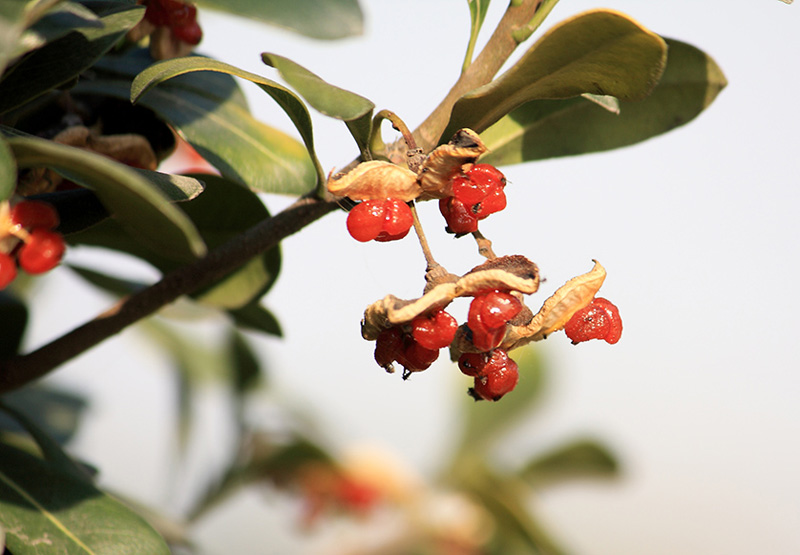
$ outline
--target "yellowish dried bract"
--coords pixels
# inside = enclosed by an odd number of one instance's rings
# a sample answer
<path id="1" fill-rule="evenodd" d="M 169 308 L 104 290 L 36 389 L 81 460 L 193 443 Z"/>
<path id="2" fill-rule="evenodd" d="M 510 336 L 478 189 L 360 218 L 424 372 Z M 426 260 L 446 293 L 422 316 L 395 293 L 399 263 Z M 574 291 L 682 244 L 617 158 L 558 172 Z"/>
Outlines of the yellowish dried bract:
<path id="1" fill-rule="evenodd" d="M 428 154 L 421 167 L 418 180 L 423 192 L 422 199 L 431 198 L 443 198 L 452 196 L 452 179 L 466 170 L 465 165 L 473 164 L 483 154 L 488 150 L 484 143 L 476 133 L 469 129 L 460 129 L 447 144 L 441 145 Z"/>
<path id="2" fill-rule="evenodd" d="M 334 174 L 328 177 L 327 188 L 330 193 L 339 197 L 347 197 L 353 200 L 361 200 L 395 198 L 406 202 L 416 199 L 422 191 L 417 181 L 417 175 L 413 172 L 406 168 L 389 162 L 376 160 L 361 163 L 345 174 Z"/>
<path id="3" fill-rule="evenodd" d="M 390 294 L 366 308 L 362 325 L 362 336 L 368 340 L 375 340 L 380 332 L 392 326 L 406 323 L 421 315 L 446 306 L 455 298 L 472 296 L 477 292 L 489 289 L 498 289 L 516 291 L 526 294 L 531 294 L 537 291 L 539 286 L 538 270 L 534 264 L 521 256 L 510 256 L 498 258 L 474 269 L 454 282 L 447 282 L 436 285 L 418 299 L 410 300 L 402 300 Z"/>

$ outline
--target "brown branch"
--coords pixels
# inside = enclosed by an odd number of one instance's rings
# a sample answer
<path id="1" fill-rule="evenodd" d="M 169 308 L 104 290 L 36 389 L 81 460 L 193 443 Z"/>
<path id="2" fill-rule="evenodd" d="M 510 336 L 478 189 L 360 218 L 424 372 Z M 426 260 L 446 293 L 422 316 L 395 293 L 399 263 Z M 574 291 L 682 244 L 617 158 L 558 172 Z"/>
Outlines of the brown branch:
<path id="1" fill-rule="evenodd" d="M 486 45 L 478 56 L 461 76 L 442 101 L 414 132 L 418 145 L 426 152 L 435 147 L 441 134 L 445 129 L 454 104 L 461 96 L 474 89 L 490 82 L 519 44 L 514 32 L 525 28 L 545 0 L 524 0 L 517 6 L 510 5 Z"/>
<path id="2" fill-rule="evenodd" d="M 247 231 L 208 253 L 206 257 L 167 274 L 157 283 L 125 298 L 103 314 L 30 353 L 0 362 L 0 394 L 16 389 L 45 375 L 57 367 L 123 330 L 128 326 L 152 314 L 181 296 L 193 293 L 230 273 L 248 260 L 274 247 L 283 239 L 337 208 L 337 204 L 312 198 L 302 198 L 278 214 L 259 223 Z"/>

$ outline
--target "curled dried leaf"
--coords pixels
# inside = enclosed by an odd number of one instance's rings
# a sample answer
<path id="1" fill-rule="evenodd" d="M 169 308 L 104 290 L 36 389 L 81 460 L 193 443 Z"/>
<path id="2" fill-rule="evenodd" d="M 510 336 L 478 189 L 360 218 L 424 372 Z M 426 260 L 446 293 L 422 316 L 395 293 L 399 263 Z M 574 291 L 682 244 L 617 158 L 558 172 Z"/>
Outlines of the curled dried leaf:
<path id="1" fill-rule="evenodd" d="M 469 129 L 460 129 L 447 144 L 441 145 L 428 154 L 421 166 L 418 181 L 424 193 L 423 198 L 444 198 L 452 195 L 452 179 L 463 172 L 465 165 L 474 163 L 483 154 L 488 150 L 484 143 L 476 133 Z"/>
<path id="2" fill-rule="evenodd" d="M 348 197 L 353 200 L 361 200 L 395 198 L 406 202 L 416 199 L 422 192 L 415 173 L 404 167 L 384 161 L 375 160 L 361 163 L 345 174 L 335 174 L 328 177 L 327 188 L 330 193 L 339 197 Z"/>
<path id="3" fill-rule="evenodd" d="M 602 285 L 606 276 L 606 272 L 602 265 L 595 260 L 593 269 L 588 272 L 573 278 L 568 281 L 546 300 L 541 308 L 525 326 L 510 326 L 502 345 L 507 350 L 513 349 L 533 341 L 544 339 L 550 334 L 563 328 L 575 313 L 589 304 Z"/>
<path id="4" fill-rule="evenodd" d="M 509 256 L 495 259 L 488 264 L 481 265 L 454 282 L 441 283 L 432 288 L 421 297 L 414 300 L 402 300 L 390 294 L 367 307 L 362 324 L 362 336 L 368 340 L 375 340 L 380 332 L 392 326 L 399 325 L 409 322 L 418 316 L 446 306 L 457 297 L 473 296 L 477 292 L 493 289 L 516 291 L 527 295 L 538 291 L 539 281 L 538 270 L 534 263 L 521 256 Z"/>

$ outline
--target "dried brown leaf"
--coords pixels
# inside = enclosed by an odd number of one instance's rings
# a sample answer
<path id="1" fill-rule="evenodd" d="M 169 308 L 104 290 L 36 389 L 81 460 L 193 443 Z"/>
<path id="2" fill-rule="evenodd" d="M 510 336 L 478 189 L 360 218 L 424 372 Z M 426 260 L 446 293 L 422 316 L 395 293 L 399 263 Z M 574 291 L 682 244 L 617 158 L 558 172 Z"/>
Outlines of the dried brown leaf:
<path id="1" fill-rule="evenodd" d="M 360 200 L 394 198 L 407 202 L 416 199 L 422 191 L 417 181 L 417 175 L 413 172 L 406 168 L 389 162 L 376 160 L 361 163 L 345 174 L 335 174 L 328 177 L 327 188 L 330 193 L 339 197 L 347 197 L 353 200 Z"/>
<path id="2" fill-rule="evenodd" d="M 487 147 L 476 133 L 469 129 L 460 129 L 447 144 L 441 145 L 428 154 L 422 165 L 419 175 L 419 184 L 424 192 L 423 199 L 436 198 L 444 198 L 452 195 L 452 179 L 463 172 L 465 165 L 472 164 L 483 154 L 487 151 Z"/>

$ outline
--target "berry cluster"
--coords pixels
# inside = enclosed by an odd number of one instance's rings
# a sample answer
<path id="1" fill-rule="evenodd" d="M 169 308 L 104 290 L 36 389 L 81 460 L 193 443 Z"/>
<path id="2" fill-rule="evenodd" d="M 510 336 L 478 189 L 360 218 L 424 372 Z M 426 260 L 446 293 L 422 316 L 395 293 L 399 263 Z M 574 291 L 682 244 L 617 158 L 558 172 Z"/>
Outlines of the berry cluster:
<path id="1" fill-rule="evenodd" d="M 617 307 L 605 298 L 595 297 L 588 305 L 577 311 L 567 323 L 564 328 L 567 337 L 575 344 L 593 339 L 601 339 L 610 344 L 614 344 L 619 341 L 622 333 L 622 324 L 620 315 Z"/>
<path id="2" fill-rule="evenodd" d="M 58 214 L 51 205 L 40 201 L 22 200 L 12 206 L 7 203 L 0 204 L 0 289 L 5 288 L 16 278 L 18 266 L 30 274 L 39 274 L 49 271 L 59 263 L 65 250 L 65 242 L 60 233 L 54 231 L 59 224 Z"/>
<path id="3" fill-rule="evenodd" d="M 470 305 L 467 325 L 471 332 L 473 345 L 481 351 L 490 351 L 500 345 L 505 333 L 505 325 L 522 310 L 522 302 L 508 291 L 494 290 L 487 290 L 475 295 Z"/>
<path id="4" fill-rule="evenodd" d="M 196 19 L 197 9 L 194 5 L 178 0 L 148 0 L 146 4 L 145 19 L 157 27 L 167 27 L 178 40 L 191 45 L 196 45 L 202 40 L 202 31 Z"/>
<path id="5" fill-rule="evenodd" d="M 407 379 L 411 373 L 427 369 L 439 357 L 439 350 L 450 345 L 455 337 L 458 327 L 456 320 L 448 313 L 442 309 L 438 309 L 429 314 L 420 316 L 412 320 L 408 326 L 393 326 L 381 332 L 377 337 L 374 356 L 377 364 L 390 371 L 395 361 L 404 367 L 403 378 Z"/>
<path id="6" fill-rule="evenodd" d="M 474 378 L 474 386 L 469 390 L 469 394 L 477 400 L 497 401 L 515 388 L 519 379 L 518 365 L 511 359 L 503 349 L 494 349 L 490 352 L 472 353 L 463 353 L 458 360 L 459 369 L 466 375 Z"/>
<path id="7" fill-rule="evenodd" d="M 346 222 L 349 233 L 352 237 L 361 242 L 367 242 L 373 240 L 384 242 L 398 240 L 406 236 L 413 224 L 413 215 L 410 207 L 403 201 L 393 198 L 365 200 L 356 205 L 349 213 Z"/>
<path id="8" fill-rule="evenodd" d="M 479 221 L 496 212 L 503 210 L 506 206 L 506 197 L 504 191 L 506 180 L 503 174 L 494 167 L 488 164 L 475 164 L 463 174 L 455 177 L 452 184 L 453 195 L 439 200 L 439 208 L 447 223 L 447 231 L 459 235 L 477 231 Z"/>

